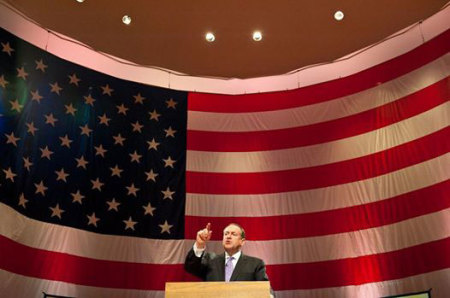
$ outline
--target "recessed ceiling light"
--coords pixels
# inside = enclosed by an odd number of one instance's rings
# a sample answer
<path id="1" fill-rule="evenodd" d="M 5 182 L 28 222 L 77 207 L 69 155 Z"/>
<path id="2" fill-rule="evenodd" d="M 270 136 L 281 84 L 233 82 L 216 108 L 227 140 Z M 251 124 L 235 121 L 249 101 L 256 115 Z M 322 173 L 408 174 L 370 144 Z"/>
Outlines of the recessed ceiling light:
<path id="1" fill-rule="evenodd" d="M 336 11 L 334 15 L 334 17 L 337 21 L 341 21 L 344 17 L 344 13 L 341 11 Z"/>
<path id="2" fill-rule="evenodd" d="M 253 32 L 253 40 L 256 41 L 260 41 L 262 38 L 262 33 L 260 31 L 257 31 Z"/>
<path id="3" fill-rule="evenodd" d="M 82 3 L 86 0 L 76 0 L 77 2 Z"/>
<path id="4" fill-rule="evenodd" d="M 209 42 L 213 42 L 215 39 L 215 37 L 213 33 L 209 32 L 205 35 L 205 39 Z"/>
<path id="5" fill-rule="evenodd" d="M 127 25 L 130 25 L 131 21 L 131 17 L 127 15 L 124 15 L 122 19 L 122 22 Z"/>

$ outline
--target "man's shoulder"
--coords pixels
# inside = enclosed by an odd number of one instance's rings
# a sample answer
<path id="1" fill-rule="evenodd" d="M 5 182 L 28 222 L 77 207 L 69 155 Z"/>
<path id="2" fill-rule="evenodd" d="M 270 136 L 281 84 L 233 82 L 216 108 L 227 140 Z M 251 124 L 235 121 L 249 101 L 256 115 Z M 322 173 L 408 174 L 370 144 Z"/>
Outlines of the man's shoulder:
<path id="1" fill-rule="evenodd" d="M 263 263 L 263 260 L 257 257 L 251 256 L 244 254 L 241 255 L 242 259 L 250 262 L 259 263 Z"/>

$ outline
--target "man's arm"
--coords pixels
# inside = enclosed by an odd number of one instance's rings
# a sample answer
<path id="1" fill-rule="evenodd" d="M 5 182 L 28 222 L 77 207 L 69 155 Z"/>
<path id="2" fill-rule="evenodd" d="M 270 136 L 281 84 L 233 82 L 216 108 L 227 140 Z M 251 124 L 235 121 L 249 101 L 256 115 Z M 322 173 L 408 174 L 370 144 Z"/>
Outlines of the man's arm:
<path id="1" fill-rule="evenodd" d="M 199 258 L 195 253 L 193 247 L 188 253 L 186 257 L 184 267 L 186 271 L 204 280 L 206 276 L 207 271 L 207 267 L 205 263 L 203 262 L 202 261 L 202 257 L 203 253 Z"/>
<path id="2" fill-rule="evenodd" d="M 268 274 L 267 276 L 265 265 L 263 261 L 261 260 L 256 268 L 255 273 L 255 280 L 258 281 L 269 281 Z M 274 292 L 271 286 L 270 289 L 270 297 L 272 298 L 276 297 L 275 296 Z"/>
<path id="3" fill-rule="evenodd" d="M 186 271 L 205 280 L 208 266 L 208 262 L 206 262 L 206 257 L 203 261 L 204 252 L 206 248 L 206 242 L 210 240 L 212 232 L 210 228 L 211 228 L 211 224 L 209 222 L 204 229 L 200 230 L 197 234 L 196 241 L 193 247 L 189 252 L 186 257 L 184 267 Z"/>
<path id="4" fill-rule="evenodd" d="M 259 263 L 258 261 L 258 264 L 255 270 L 255 280 L 258 281 L 267 281 L 269 280 L 266 272 L 266 268 L 264 263 L 261 259 Z"/>

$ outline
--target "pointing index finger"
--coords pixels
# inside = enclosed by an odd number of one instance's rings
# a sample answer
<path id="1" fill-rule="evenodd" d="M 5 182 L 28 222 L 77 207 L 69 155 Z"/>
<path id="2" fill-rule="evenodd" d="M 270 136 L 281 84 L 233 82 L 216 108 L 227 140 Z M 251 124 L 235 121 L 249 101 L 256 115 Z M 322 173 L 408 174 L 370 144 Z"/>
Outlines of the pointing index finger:
<path id="1" fill-rule="evenodd" d="M 208 232 L 211 231 L 211 223 L 209 223 L 206 225 L 206 229 Z"/>

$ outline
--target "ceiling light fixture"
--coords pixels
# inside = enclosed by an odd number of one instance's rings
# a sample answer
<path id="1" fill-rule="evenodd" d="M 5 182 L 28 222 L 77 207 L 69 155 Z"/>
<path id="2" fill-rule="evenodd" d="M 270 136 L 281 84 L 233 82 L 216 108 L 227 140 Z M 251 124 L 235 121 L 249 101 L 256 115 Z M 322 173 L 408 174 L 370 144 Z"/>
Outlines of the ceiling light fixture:
<path id="1" fill-rule="evenodd" d="M 130 16 L 126 15 L 124 15 L 122 19 L 122 22 L 127 25 L 130 25 L 131 21 L 132 20 Z"/>
<path id="2" fill-rule="evenodd" d="M 262 40 L 262 33 L 260 31 L 257 31 L 253 32 L 253 39 L 254 41 L 258 41 Z"/>
<path id="3" fill-rule="evenodd" d="M 334 15 L 334 17 L 337 21 L 341 21 L 344 17 L 344 13 L 341 11 L 336 11 Z"/>
<path id="4" fill-rule="evenodd" d="M 215 39 L 215 37 L 213 33 L 209 32 L 207 34 L 206 32 L 205 39 L 209 42 L 213 42 Z"/>
<path id="5" fill-rule="evenodd" d="M 77 2 L 82 3 L 86 0 L 76 0 Z"/>

